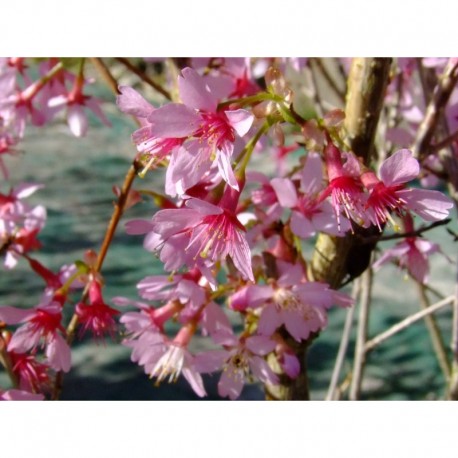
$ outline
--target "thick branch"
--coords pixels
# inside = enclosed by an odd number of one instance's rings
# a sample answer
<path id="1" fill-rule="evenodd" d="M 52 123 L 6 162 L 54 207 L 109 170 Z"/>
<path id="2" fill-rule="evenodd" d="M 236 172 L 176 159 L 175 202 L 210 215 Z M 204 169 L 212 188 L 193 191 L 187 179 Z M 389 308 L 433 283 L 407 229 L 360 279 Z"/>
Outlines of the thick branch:
<path id="1" fill-rule="evenodd" d="M 345 111 L 346 115 L 345 126 L 347 133 L 346 143 L 350 145 L 352 151 L 360 157 L 367 166 L 370 162 L 375 151 L 374 144 L 376 129 L 383 103 L 386 89 L 388 83 L 391 59 L 381 58 L 373 58 L 363 59 L 357 58 L 353 60 L 349 76 Z M 350 234 L 344 237 L 335 237 L 325 234 L 319 234 L 311 264 L 311 275 L 314 279 L 327 282 L 335 288 L 340 286 L 345 276 L 349 275 L 354 278 L 360 275 L 365 269 L 376 242 L 362 246 L 359 239 Z M 366 230 L 357 228 L 356 232 L 363 238 L 368 235 L 375 236 L 372 229 Z"/>

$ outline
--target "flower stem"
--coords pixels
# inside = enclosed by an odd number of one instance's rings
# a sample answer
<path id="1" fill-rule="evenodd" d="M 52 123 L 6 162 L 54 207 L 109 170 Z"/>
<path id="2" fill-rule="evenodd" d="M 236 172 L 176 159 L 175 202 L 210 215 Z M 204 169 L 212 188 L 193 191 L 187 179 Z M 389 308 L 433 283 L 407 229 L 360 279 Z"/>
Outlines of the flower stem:
<path id="1" fill-rule="evenodd" d="M 130 189 L 138 171 L 138 165 L 135 160 L 130 167 L 125 177 L 118 200 L 115 205 L 115 207 L 107 227 L 100 251 L 99 251 L 96 263 L 94 269 L 98 273 L 101 269 L 105 258 L 114 235 L 116 229 L 123 212 L 124 208 Z M 78 316 L 74 313 L 66 330 L 67 335 L 66 339 L 69 346 L 73 342 L 78 322 Z M 59 371 L 56 376 L 56 379 L 52 396 L 53 401 L 59 399 L 62 390 L 63 378 L 63 372 Z M 87 298 L 87 292 L 83 294 L 81 302 L 84 302 Z"/>

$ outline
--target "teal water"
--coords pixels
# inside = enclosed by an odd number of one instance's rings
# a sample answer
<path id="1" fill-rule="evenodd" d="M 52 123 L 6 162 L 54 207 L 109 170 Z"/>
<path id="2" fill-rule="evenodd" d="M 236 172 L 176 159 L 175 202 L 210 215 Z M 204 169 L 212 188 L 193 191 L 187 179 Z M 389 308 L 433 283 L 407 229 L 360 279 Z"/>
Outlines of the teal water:
<path id="1" fill-rule="evenodd" d="M 86 249 L 98 249 L 111 214 L 114 197 L 111 190 L 114 184 L 120 185 L 136 151 L 130 140 L 130 134 L 135 127 L 130 119 L 118 113 L 114 106 L 107 105 L 107 113 L 114 126 L 110 130 L 94 121 L 85 139 L 74 139 L 63 122 L 40 130 L 29 127 L 25 139 L 19 146 L 25 153 L 8 160 L 13 182 L 24 181 L 42 182 L 47 186 L 29 199 L 33 203 L 42 203 L 48 208 L 48 221 L 40 237 L 44 247 L 36 257 L 51 269 L 57 270 L 61 265 L 81 258 Z M 105 345 L 97 345 L 87 338 L 74 344 L 72 371 L 65 378 L 62 399 L 197 399 L 185 381 L 155 387 L 141 369 L 129 361 L 130 351 L 115 342 L 107 341 Z M 386 342 L 369 355 L 363 389 L 363 399 L 434 399 L 443 396 L 444 380 L 438 365 L 424 324 L 420 322 Z M 106 283 L 104 294 L 106 300 L 118 295 L 137 299 L 135 284 L 145 276 L 160 273 L 161 268 L 154 256 L 142 249 L 142 237 L 127 236 L 123 228 L 125 221 L 137 217 L 148 217 L 154 209 L 147 200 L 127 212 L 122 220 L 105 261 L 103 272 Z M 371 313 L 369 335 L 374 336 L 396 322 L 419 309 L 414 284 L 393 266 L 384 266 L 377 277 Z M 328 327 L 312 345 L 309 355 L 309 372 L 313 399 L 322 399 L 326 393 L 339 343 L 345 315 L 344 310 L 333 310 L 330 314 Z M 30 273 L 27 264 L 21 262 L 15 270 L 0 273 L 0 304 L 27 307 L 37 305 L 43 284 Z M 450 264 L 438 254 L 432 258 L 431 283 L 446 296 L 452 291 L 456 266 Z M 443 228 L 438 228 L 427 234 L 430 239 L 444 242 L 448 254 L 455 259 L 456 246 Z M 450 338 L 450 309 L 436 315 L 448 346 Z M 244 390 L 242 399 L 263 399 L 260 386 L 250 385 Z M 211 400 L 216 398 L 217 375 L 204 379 Z M 135 187 L 146 188 L 154 184 L 155 178 L 150 175 L 144 180 L 137 179 Z M 353 337 L 345 370 L 350 371 L 354 342 Z M 206 345 L 205 339 L 198 338 L 194 348 L 203 349 Z M 7 386 L 6 375 L 0 372 L 0 386 Z"/>

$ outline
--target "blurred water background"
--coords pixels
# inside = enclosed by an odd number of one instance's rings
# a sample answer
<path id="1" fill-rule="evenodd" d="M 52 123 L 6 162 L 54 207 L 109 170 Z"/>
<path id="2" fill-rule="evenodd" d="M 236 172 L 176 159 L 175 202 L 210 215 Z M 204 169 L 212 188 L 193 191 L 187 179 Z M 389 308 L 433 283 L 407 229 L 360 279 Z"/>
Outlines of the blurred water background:
<path id="1" fill-rule="evenodd" d="M 104 109 L 114 126 L 110 130 L 93 119 L 87 138 L 75 139 L 63 121 L 43 129 L 28 127 L 25 140 L 19 146 L 24 152 L 8 160 L 12 184 L 23 181 L 44 183 L 46 187 L 30 198 L 31 203 L 43 203 L 48 209 L 47 225 L 39 236 L 44 248 L 35 256 L 49 268 L 55 271 L 63 265 L 82 258 L 84 251 L 90 248 L 98 250 L 113 208 L 112 185 L 121 185 L 136 150 L 129 137 L 135 126 L 131 119 L 118 112 L 111 93 L 102 91 L 101 96 L 109 102 Z M 62 400 L 184 400 L 197 398 L 183 379 L 174 384 L 163 383 L 157 388 L 140 367 L 130 361 L 130 350 L 119 344 L 120 336 L 117 342 L 108 341 L 98 345 L 88 338 L 76 341 L 73 347 L 73 368 L 65 377 Z M 434 355 L 428 333 L 423 322 L 419 322 L 381 345 L 369 355 L 362 390 L 362 399 L 436 399 L 443 397 L 445 381 Z M 161 273 L 161 266 L 153 255 L 142 249 L 143 238 L 126 235 L 123 224 L 134 217 L 150 217 L 153 205 L 146 200 L 128 211 L 122 220 L 105 261 L 103 271 L 106 282 L 104 296 L 108 303 L 112 297 L 119 295 L 137 299 L 135 284 L 145 276 Z M 415 285 L 393 265 L 383 267 L 376 277 L 368 335 L 373 336 L 420 308 Z M 308 359 L 312 399 L 323 399 L 329 384 L 345 318 L 345 310 L 333 309 L 330 313 L 328 326 L 310 348 Z M 21 261 L 13 271 L 0 270 L 0 304 L 25 307 L 37 305 L 43 287 L 42 281 L 31 274 L 27 263 Z M 439 254 L 431 258 L 431 284 L 446 296 L 453 291 L 456 267 Z M 425 234 L 429 239 L 440 242 L 448 255 L 455 259 L 456 246 L 444 228 L 440 227 Z M 448 348 L 450 339 L 451 309 L 447 308 L 436 315 Z M 240 399 L 264 399 L 260 385 L 247 385 Z M 219 375 L 204 377 L 209 399 L 218 399 L 216 387 Z M 137 179 L 134 188 L 147 188 L 155 183 L 154 175 L 150 174 L 143 180 Z M 350 372 L 354 347 L 354 331 L 344 373 Z M 194 348 L 203 349 L 207 345 L 204 339 L 197 337 Z M 8 381 L 4 372 L 0 372 L 0 386 L 7 387 Z"/>

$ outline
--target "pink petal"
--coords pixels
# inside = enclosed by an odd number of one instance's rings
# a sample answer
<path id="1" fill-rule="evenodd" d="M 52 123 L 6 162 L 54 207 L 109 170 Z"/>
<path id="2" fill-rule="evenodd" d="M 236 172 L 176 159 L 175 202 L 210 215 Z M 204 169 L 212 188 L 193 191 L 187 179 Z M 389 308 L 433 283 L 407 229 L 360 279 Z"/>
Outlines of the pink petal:
<path id="1" fill-rule="evenodd" d="M 111 127 L 111 123 L 105 115 L 102 110 L 100 104 L 101 106 L 101 101 L 98 100 L 92 97 L 91 97 L 85 101 L 85 104 L 105 126 L 110 127 Z"/>
<path id="2" fill-rule="evenodd" d="M 0 400 L 9 401 L 33 401 L 44 400 L 44 395 L 40 394 L 35 394 L 20 390 L 14 389 L 10 389 L 0 394 Z"/>
<path id="3" fill-rule="evenodd" d="M 197 198 L 191 198 L 186 200 L 185 204 L 188 208 L 196 210 L 203 215 L 217 215 L 223 213 L 223 209 L 218 206 Z"/>
<path id="4" fill-rule="evenodd" d="M 77 104 L 74 104 L 68 108 L 67 118 L 68 124 L 72 133 L 77 137 L 83 137 L 87 132 L 88 126 L 88 122 L 87 117 L 82 106 Z"/>
<path id="5" fill-rule="evenodd" d="M 313 195 L 320 191 L 322 187 L 323 177 L 323 169 L 321 157 L 318 153 L 309 152 L 302 172 L 301 183 L 301 190 L 306 194 Z"/>
<path id="6" fill-rule="evenodd" d="M 188 367 L 184 367 L 182 370 L 183 375 L 190 385 L 193 390 L 199 397 L 203 397 L 207 395 L 204 387 L 203 382 L 201 375 L 192 368 Z"/>
<path id="7" fill-rule="evenodd" d="M 230 111 L 225 111 L 225 114 L 228 119 L 230 124 L 236 131 L 239 136 L 242 137 L 248 132 L 252 125 L 254 117 L 249 111 L 242 109 Z"/>
<path id="8" fill-rule="evenodd" d="M 250 358 L 249 363 L 250 368 L 253 373 L 261 382 L 275 385 L 279 383 L 278 376 L 274 373 L 265 360 L 259 357 L 255 356 L 255 357 Z"/>
<path id="9" fill-rule="evenodd" d="M 267 304 L 262 311 L 260 318 L 258 322 L 258 332 L 263 335 L 271 336 L 275 331 L 282 323 L 281 317 L 275 306 L 272 304 Z"/>
<path id="10" fill-rule="evenodd" d="M 134 235 L 144 234 L 152 231 L 152 224 L 150 220 L 143 220 L 137 219 L 139 220 L 133 220 L 129 221 L 125 224 L 126 232 L 127 234 Z"/>
<path id="11" fill-rule="evenodd" d="M 14 187 L 12 194 L 17 198 L 22 199 L 28 197 L 32 194 L 39 189 L 45 188 L 43 184 L 31 183 L 23 183 L 19 185 Z"/>
<path id="12" fill-rule="evenodd" d="M 297 203 L 297 194 L 296 189 L 292 181 L 287 178 L 275 178 L 271 180 L 271 184 L 274 190 L 276 195 L 279 202 L 283 207 L 290 208 L 294 207 Z"/>
<path id="13" fill-rule="evenodd" d="M 217 160 L 218 170 L 222 177 L 231 187 L 237 191 L 239 190 L 239 186 L 232 169 L 231 163 L 232 151 L 234 145 L 230 144 L 223 150 L 218 149 L 216 158 Z"/>
<path id="14" fill-rule="evenodd" d="M 179 209 L 167 209 L 158 211 L 154 216 L 151 223 L 153 231 L 161 235 L 165 239 L 187 228 L 196 226 L 202 221 L 202 215 L 195 210 L 184 208 Z"/>
<path id="15" fill-rule="evenodd" d="M 429 269 L 429 264 L 428 259 L 417 250 L 411 250 L 408 255 L 407 265 L 406 266 L 409 272 L 418 282 L 422 283 L 426 283 L 428 275 Z"/>
<path id="16" fill-rule="evenodd" d="M 122 86 L 122 85 L 118 87 L 121 93 L 117 98 L 116 102 L 120 110 L 125 113 L 141 118 L 147 118 L 152 111 L 154 111 L 154 107 L 149 103 L 134 89 L 128 86 Z"/>
<path id="17" fill-rule="evenodd" d="M 28 318 L 30 318 L 36 313 L 35 309 L 30 310 L 24 309 L 20 309 L 15 307 L 7 306 L 0 306 L 0 320 L 5 322 L 5 323 L 10 325 L 19 323 L 24 321 Z"/>
<path id="18" fill-rule="evenodd" d="M 227 370 L 222 372 L 220 380 L 218 384 L 218 392 L 221 397 L 225 397 L 227 396 L 232 400 L 237 399 L 240 395 L 244 385 L 245 379 L 243 375 L 239 369 L 234 369 L 230 365 Z"/>
<path id="19" fill-rule="evenodd" d="M 300 213 L 296 211 L 292 213 L 291 218 L 290 226 L 293 233 L 297 236 L 304 239 L 310 238 L 316 234 L 316 229 L 312 224 L 305 216 Z"/>
<path id="20" fill-rule="evenodd" d="M 164 138 L 180 138 L 187 137 L 195 132 L 199 128 L 200 116 L 192 109 L 182 104 L 174 103 L 170 103 L 151 112 L 147 119 L 152 123 L 150 133 L 154 136 Z"/>
<path id="21" fill-rule="evenodd" d="M 203 78 L 194 70 L 188 67 L 182 70 L 182 76 L 179 76 L 178 81 L 179 90 L 181 99 L 186 106 L 203 111 L 214 112 L 216 111 L 217 101 L 210 92 Z"/>
<path id="22" fill-rule="evenodd" d="M 383 162 L 379 171 L 379 175 L 386 186 L 391 186 L 408 182 L 416 178 L 420 171 L 419 163 L 413 156 L 412 151 L 405 149 L 399 150 Z"/>
<path id="23" fill-rule="evenodd" d="M 37 346 L 40 340 L 40 332 L 33 332 L 29 325 L 24 325 L 17 329 L 14 333 L 8 345 L 8 351 L 14 351 L 18 353 L 25 353 L 29 350 Z"/>
<path id="24" fill-rule="evenodd" d="M 280 361 L 281 366 L 285 373 L 292 379 L 297 378 L 300 373 L 300 363 L 297 357 L 293 354 L 288 352 L 284 352 Z"/>
<path id="25" fill-rule="evenodd" d="M 302 267 L 299 263 L 295 264 L 290 263 L 285 261 L 277 260 L 277 266 L 279 274 L 279 278 L 278 283 L 281 286 L 291 286 L 300 283 L 303 277 L 304 272 Z"/>
<path id="26" fill-rule="evenodd" d="M 70 348 L 64 338 L 60 334 L 56 333 L 53 339 L 48 344 L 46 350 L 46 355 L 48 359 L 50 367 L 54 368 L 56 370 L 61 370 L 64 372 L 68 372 L 71 367 L 71 352 Z"/>
<path id="27" fill-rule="evenodd" d="M 250 350 L 253 353 L 262 356 L 266 355 L 274 350 L 276 346 L 276 342 L 270 339 L 269 337 L 261 335 L 254 335 L 247 338 L 245 344 L 246 348 Z"/>
<path id="28" fill-rule="evenodd" d="M 194 358 L 194 366 L 197 371 L 201 373 L 211 373 L 217 371 L 222 368 L 225 361 L 230 358 L 230 352 L 223 350 L 211 350 L 206 352 L 198 353 Z"/>
<path id="29" fill-rule="evenodd" d="M 414 189 L 398 191 L 398 195 L 404 199 L 407 203 L 408 208 L 420 216 L 426 221 L 436 221 L 446 219 L 449 215 L 449 210 L 454 206 L 453 201 L 440 192 L 434 190 L 418 189 Z"/>
<path id="30" fill-rule="evenodd" d="M 236 268 L 241 272 L 245 279 L 250 280 L 254 282 L 254 277 L 251 264 L 251 252 L 248 244 L 245 238 L 245 236 L 236 231 L 235 236 L 236 239 L 233 244 L 230 254 Z"/>

